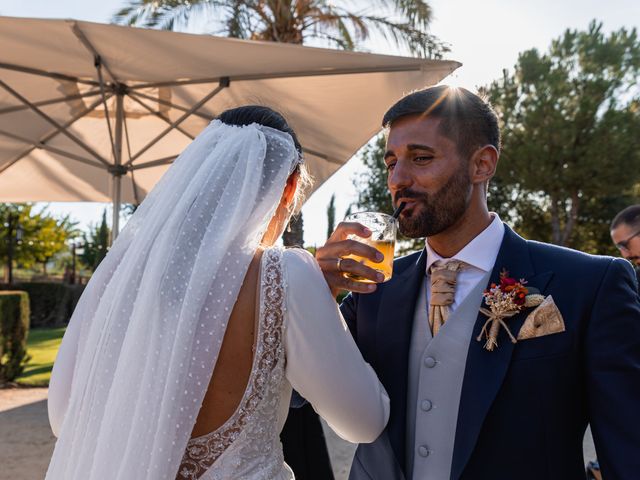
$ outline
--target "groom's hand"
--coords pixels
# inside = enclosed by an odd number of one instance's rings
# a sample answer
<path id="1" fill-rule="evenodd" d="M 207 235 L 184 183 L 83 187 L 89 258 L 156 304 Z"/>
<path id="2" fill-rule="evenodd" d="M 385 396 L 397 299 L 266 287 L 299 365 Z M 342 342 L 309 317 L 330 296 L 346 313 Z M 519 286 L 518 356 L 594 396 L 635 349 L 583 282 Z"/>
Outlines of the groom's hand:
<path id="1" fill-rule="evenodd" d="M 349 273 L 366 278 L 374 282 L 382 282 L 385 278 L 381 273 L 353 259 L 343 258 L 352 254 L 369 259 L 377 264 L 383 260 L 383 255 L 377 250 L 370 246 L 352 239 L 347 239 L 348 235 L 356 235 L 363 238 L 368 238 L 372 233 L 360 223 L 342 222 L 337 227 L 325 245 L 316 251 L 316 258 L 321 268 L 333 295 L 337 296 L 339 292 L 344 290 L 362 293 L 370 293 L 376 290 L 376 285 L 356 281 L 346 277 L 345 274 Z"/>

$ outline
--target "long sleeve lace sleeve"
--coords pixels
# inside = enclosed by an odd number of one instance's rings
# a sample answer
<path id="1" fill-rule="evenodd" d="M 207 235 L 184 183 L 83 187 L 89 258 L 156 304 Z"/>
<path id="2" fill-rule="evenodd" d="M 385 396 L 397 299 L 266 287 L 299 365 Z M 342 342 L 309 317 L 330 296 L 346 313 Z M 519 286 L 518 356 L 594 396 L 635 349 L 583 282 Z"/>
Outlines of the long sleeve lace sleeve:
<path id="1" fill-rule="evenodd" d="M 346 440 L 356 443 L 365 443 L 374 441 L 384 429 L 389 416 L 389 398 L 373 370 L 363 359 L 345 323 L 315 260 L 307 251 L 296 249 L 286 250 L 283 259 L 287 285 L 287 307 L 285 319 L 285 348 L 287 361 L 286 374 L 291 385 L 312 404 L 314 408 L 329 424 L 336 433 Z"/>

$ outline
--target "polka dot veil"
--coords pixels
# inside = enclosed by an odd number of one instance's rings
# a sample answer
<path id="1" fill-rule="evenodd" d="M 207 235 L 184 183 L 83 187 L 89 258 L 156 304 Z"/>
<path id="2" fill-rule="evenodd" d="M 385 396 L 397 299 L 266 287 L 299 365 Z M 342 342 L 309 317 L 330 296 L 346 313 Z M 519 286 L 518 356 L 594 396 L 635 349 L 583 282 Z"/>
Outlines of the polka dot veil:
<path id="1" fill-rule="evenodd" d="M 250 262 L 282 196 L 286 180 L 300 160 L 290 135 L 258 124 L 241 127 L 227 125 L 215 120 L 193 141 L 168 170 L 133 215 L 88 284 L 71 319 L 69 329 L 78 329 L 79 340 L 69 405 L 46 479 L 93 479 L 174 479 L 216 362 L 228 320 Z"/>

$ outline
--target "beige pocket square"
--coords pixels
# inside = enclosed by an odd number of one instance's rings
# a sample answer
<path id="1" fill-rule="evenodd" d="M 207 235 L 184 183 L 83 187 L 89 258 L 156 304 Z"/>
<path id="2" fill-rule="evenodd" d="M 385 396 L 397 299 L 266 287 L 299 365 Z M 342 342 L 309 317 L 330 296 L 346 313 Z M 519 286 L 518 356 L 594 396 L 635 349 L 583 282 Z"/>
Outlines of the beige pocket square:
<path id="1" fill-rule="evenodd" d="M 565 332 L 565 327 L 564 322 L 561 314 L 551 296 L 547 296 L 542 303 L 529 314 L 521 328 L 518 335 L 517 340 L 523 340 L 532 338 L 536 338 L 556 333 Z"/>

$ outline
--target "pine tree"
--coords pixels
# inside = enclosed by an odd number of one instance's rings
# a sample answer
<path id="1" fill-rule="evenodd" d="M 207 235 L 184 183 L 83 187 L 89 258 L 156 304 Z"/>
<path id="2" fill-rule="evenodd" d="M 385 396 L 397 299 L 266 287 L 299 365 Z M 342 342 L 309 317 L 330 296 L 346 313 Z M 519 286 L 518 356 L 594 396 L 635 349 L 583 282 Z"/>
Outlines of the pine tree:
<path id="1" fill-rule="evenodd" d="M 336 212 L 335 207 L 335 192 L 331 197 L 329 204 L 327 208 L 327 218 L 328 222 L 327 233 L 327 238 L 329 238 L 333 232 L 335 228 L 335 216 Z"/>
<path id="2" fill-rule="evenodd" d="M 81 256 L 82 261 L 93 271 L 95 270 L 106 255 L 109 248 L 109 244 L 110 230 L 107 224 L 107 214 L 106 209 L 103 212 L 101 223 L 90 231 L 88 237 L 85 233 L 84 237 L 84 251 Z"/>

